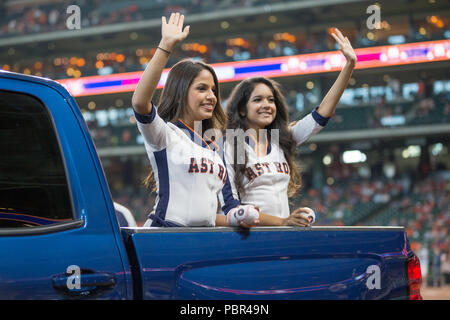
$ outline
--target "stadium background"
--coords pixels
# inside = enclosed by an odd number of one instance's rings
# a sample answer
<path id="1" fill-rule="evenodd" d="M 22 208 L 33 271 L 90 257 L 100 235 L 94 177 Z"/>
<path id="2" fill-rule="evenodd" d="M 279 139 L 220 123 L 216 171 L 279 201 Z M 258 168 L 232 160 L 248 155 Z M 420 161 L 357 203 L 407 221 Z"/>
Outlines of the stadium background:
<path id="1" fill-rule="evenodd" d="M 106 82 L 117 74 L 123 77 L 143 70 L 154 52 L 160 38 L 160 17 L 178 10 L 186 15 L 186 24 L 191 25 L 191 34 L 171 55 L 168 67 L 185 57 L 201 59 L 208 63 L 240 63 L 251 66 L 255 59 L 298 56 L 316 54 L 335 51 L 336 47 L 330 33 L 333 27 L 338 27 L 350 40 L 355 49 L 389 46 L 387 61 L 397 53 L 400 45 L 412 44 L 410 51 L 425 55 L 425 60 L 403 59 L 404 63 L 360 68 L 355 71 L 337 109 L 337 113 L 324 130 L 299 148 L 296 159 L 303 172 L 304 185 L 300 193 L 292 202 L 292 206 L 309 206 L 318 212 L 317 225 L 360 225 L 405 226 L 413 249 L 421 260 L 425 298 L 450 299 L 450 204 L 450 5 L 444 0 L 395 0 L 387 1 L 329 0 L 308 1 L 226 0 L 115 1 L 7 0 L 0 3 L 0 69 L 46 77 L 64 82 L 75 96 L 95 142 L 114 200 L 130 208 L 140 226 L 153 206 L 154 195 L 141 184 L 148 172 L 149 164 L 132 114 L 131 97 L 135 80 L 110 90 L 87 92 L 77 90 L 81 80 L 98 79 Z M 311 111 L 321 100 L 336 78 L 338 72 L 325 68 L 314 69 L 315 65 L 304 65 L 295 73 L 275 73 L 273 78 L 282 84 L 288 102 L 291 121 L 299 119 Z M 77 5 L 81 11 L 80 30 L 69 30 L 67 7 Z M 380 8 L 381 22 L 370 30 L 366 23 L 371 14 L 365 10 L 374 3 Z M 224 104 L 237 78 L 232 78 L 221 85 L 221 93 Z M 419 44 L 440 42 L 440 50 L 424 51 Z M 253 74 L 266 74 L 263 68 Z"/>

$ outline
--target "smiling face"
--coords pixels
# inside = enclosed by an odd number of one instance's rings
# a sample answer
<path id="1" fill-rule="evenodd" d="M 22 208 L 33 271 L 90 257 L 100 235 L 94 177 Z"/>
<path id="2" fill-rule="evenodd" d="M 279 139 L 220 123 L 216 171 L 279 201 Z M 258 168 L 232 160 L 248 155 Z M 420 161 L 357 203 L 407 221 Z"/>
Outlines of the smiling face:
<path id="1" fill-rule="evenodd" d="M 217 103 L 217 98 L 215 94 L 216 89 L 214 79 L 212 75 L 208 70 L 205 69 L 200 71 L 196 78 L 194 78 L 188 90 L 187 97 L 187 109 L 182 118 L 184 122 L 189 125 L 193 125 L 194 121 L 200 121 L 212 118 L 213 112 Z"/>
<path id="2" fill-rule="evenodd" d="M 246 106 L 247 110 L 246 121 L 248 128 L 252 128 L 256 130 L 263 129 L 267 126 L 271 124 L 274 120 L 276 116 L 276 108 L 275 99 L 272 91 L 267 85 L 262 83 L 255 84 L 255 86 L 251 94 Z"/>

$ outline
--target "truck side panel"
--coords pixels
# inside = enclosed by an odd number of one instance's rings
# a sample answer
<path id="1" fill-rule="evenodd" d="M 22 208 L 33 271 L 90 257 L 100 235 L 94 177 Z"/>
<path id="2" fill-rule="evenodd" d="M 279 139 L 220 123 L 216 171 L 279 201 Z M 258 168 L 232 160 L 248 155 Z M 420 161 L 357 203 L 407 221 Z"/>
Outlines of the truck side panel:
<path id="1" fill-rule="evenodd" d="M 151 229 L 124 229 L 125 235 L 134 247 L 143 287 L 141 294 L 144 299 L 405 299 L 407 294 L 407 283 L 405 271 L 405 262 L 409 251 L 404 231 L 400 228 L 390 229 L 326 228 L 314 227 L 310 229 L 290 228 L 255 228 L 244 234 L 229 228 L 198 230 L 191 228 L 175 231 Z"/>

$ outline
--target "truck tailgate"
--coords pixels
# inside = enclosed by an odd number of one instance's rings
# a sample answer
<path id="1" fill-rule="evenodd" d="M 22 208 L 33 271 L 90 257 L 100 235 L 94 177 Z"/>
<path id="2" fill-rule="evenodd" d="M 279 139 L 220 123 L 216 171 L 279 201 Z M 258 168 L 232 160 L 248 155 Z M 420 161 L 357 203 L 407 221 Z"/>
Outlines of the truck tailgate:
<path id="1" fill-rule="evenodd" d="M 250 230 L 239 232 L 231 228 L 123 228 L 122 230 L 134 269 L 134 275 L 138 282 L 135 291 L 136 298 L 151 299 L 370 299 L 406 299 L 408 282 L 405 265 L 410 249 L 403 227 L 319 227 L 305 228 L 283 227 L 257 227 Z"/>

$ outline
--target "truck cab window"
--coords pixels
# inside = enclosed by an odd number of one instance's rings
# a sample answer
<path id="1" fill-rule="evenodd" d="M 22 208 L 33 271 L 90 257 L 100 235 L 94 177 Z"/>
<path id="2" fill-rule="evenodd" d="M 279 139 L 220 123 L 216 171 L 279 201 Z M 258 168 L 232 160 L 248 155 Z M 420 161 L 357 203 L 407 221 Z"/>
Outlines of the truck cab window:
<path id="1" fill-rule="evenodd" d="M 0 90 L 0 228 L 20 228 L 45 226 L 57 223 L 73 221 L 73 214 L 66 176 L 60 149 L 49 113 L 46 108 L 38 99 L 27 95 Z"/>

